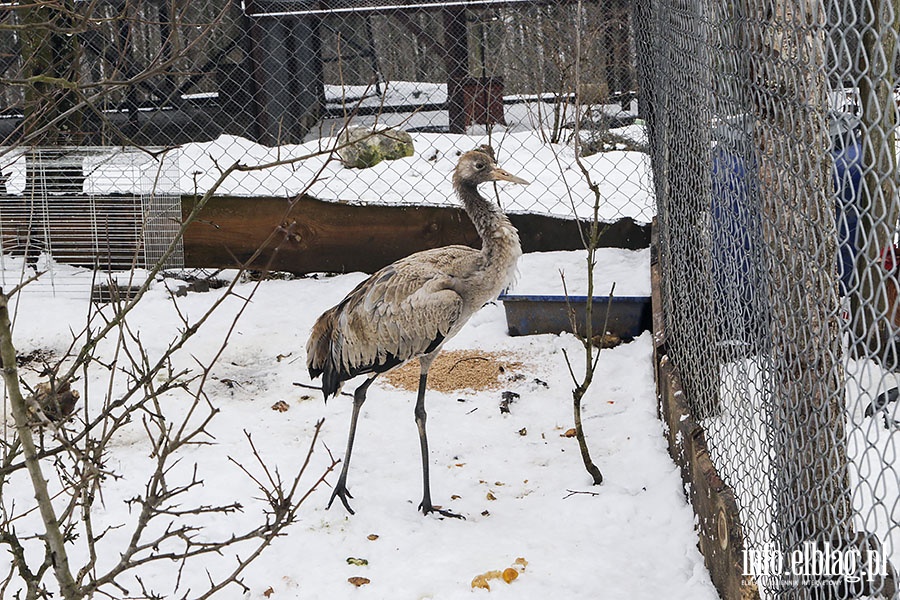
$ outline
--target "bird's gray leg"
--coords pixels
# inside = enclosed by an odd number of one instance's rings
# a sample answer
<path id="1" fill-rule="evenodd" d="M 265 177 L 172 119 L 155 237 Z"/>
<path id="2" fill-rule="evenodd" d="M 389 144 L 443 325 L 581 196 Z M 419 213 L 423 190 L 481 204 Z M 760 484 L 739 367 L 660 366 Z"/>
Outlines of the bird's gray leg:
<path id="1" fill-rule="evenodd" d="M 423 499 L 418 508 L 426 515 L 432 512 L 437 512 L 446 517 L 459 518 L 464 518 L 463 516 L 450 511 L 437 508 L 433 505 L 431 500 L 429 470 L 429 454 L 426 431 L 426 424 L 427 416 L 424 401 L 427 378 L 427 372 L 431 362 L 431 358 L 421 357 L 422 372 L 420 376 L 417 400 L 414 412 L 415 419 L 419 434 L 422 460 L 423 484 Z"/>
<path id="2" fill-rule="evenodd" d="M 349 505 L 348 498 L 353 498 L 346 487 L 346 482 L 356 430 L 357 422 L 360 410 L 366 399 L 366 392 L 368 387 L 375 380 L 373 375 L 357 388 L 354 393 L 353 407 L 346 450 L 340 475 L 337 483 L 334 488 L 333 492 L 326 508 L 329 509 L 336 497 L 340 499 L 342 503 L 350 514 L 355 514 Z"/>

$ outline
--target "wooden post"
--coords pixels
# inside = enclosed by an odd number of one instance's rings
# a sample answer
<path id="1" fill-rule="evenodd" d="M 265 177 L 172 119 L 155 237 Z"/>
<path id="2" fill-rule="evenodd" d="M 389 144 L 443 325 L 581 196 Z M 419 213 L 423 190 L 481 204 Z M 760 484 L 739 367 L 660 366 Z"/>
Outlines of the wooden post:
<path id="1" fill-rule="evenodd" d="M 324 102 L 324 82 L 319 50 L 318 17 L 265 16 L 252 18 L 250 28 L 253 46 L 254 106 L 259 111 L 256 116 L 255 141 L 270 146 L 302 142 L 304 136 L 319 118 Z"/>

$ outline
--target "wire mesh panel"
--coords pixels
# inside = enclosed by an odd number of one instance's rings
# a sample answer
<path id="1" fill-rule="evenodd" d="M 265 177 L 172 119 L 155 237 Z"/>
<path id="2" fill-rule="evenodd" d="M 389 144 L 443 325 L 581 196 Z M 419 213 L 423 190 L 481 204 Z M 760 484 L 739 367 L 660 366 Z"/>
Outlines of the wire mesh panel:
<path id="1" fill-rule="evenodd" d="M 89 272 L 98 269 L 108 272 L 150 268 L 162 260 L 165 267 L 183 267 L 183 247 L 177 236 L 181 221 L 181 200 L 177 188 L 179 181 L 177 153 L 173 151 L 77 147 L 9 151 L 6 155 L 4 191 L 0 198 L 0 284 L 9 287 L 43 273 L 30 288 L 52 287 L 54 291 L 82 293 L 90 289 L 93 277 Z"/>
<path id="2" fill-rule="evenodd" d="M 897 438 L 896 249 L 898 218 L 896 124 L 896 6 L 880 2 L 708 2 L 701 0 L 641 0 L 636 11 L 640 73 L 659 211 L 660 259 L 668 354 L 680 369 L 691 409 L 702 424 L 717 470 L 736 493 L 746 541 L 742 568 L 748 594 L 757 588 L 763 597 L 810 598 L 891 597 L 895 592 L 893 565 L 900 564 L 900 476 L 894 466 Z"/>

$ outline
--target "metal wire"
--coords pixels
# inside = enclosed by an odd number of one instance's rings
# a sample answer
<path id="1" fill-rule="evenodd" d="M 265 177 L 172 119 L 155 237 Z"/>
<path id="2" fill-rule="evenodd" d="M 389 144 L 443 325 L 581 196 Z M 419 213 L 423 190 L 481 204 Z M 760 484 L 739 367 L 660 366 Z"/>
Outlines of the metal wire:
<path id="1" fill-rule="evenodd" d="M 175 195 L 208 191 L 221 169 L 236 160 L 248 166 L 324 152 L 321 156 L 274 168 L 232 175 L 217 191 L 217 195 L 290 197 L 301 192 L 334 202 L 441 205 L 454 202 L 449 176 L 459 153 L 490 142 L 504 168 L 531 176 L 533 184 L 502 200 L 507 211 L 540 213 L 566 218 L 591 216 L 594 195 L 573 164 L 576 125 L 580 131 L 581 152 L 596 171 L 603 198 L 601 218 L 610 222 L 626 216 L 647 224 L 654 214 L 643 128 L 637 118 L 633 32 L 628 2 L 614 0 L 597 3 L 450 2 L 386 3 L 364 1 L 318 3 L 265 0 L 242 2 L 219 0 L 179 3 L 144 0 L 103 1 L 53 11 L 53 2 L 42 9 L 0 3 L 0 17 L 12 25 L 0 32 L 0 79 L 0 146 L 16 149 L 78 147 L 149 149 L 152 163 L 159 149 L 179 147 L 177 185 L 118 202 L 136 223 L 161 224 L 150 204 Z M 354 126 L 408 130 L 414 143 L 415 156 L 366 168 L 345 167 L 329 151 L 339 144 L 342 132 Z M 2 152 L 0 170 L 8 194 L 22 200 L 28 193 L 21 152 Z M 136 235 L 127 222 L 117 222 L 94 245 L 94 263 L 103 264 L 121 239 Z M 76 82 L 77 93 L 28 82 L 48 75 Z M 62 238 L 36 238 L 43 252 L 62 247 Z M 42 43 L 55 44 L 58 63 L 37 52 Z M 64 190 L 73 195 L 100 196 L 86 186 Z M 144 231 L 146 250 L 165 237 Z M 29 218 L 39 221 L 41 201 L 35 198 Z M 121 183 L 114 192 L 130 194 L 135 184 Z M 83 209 L 73 204 L 72 211 L 97 211 L 87 199 Z M 575 56 L 579 56 L 581 81 L 575 81 Z M 36 171 L 53 168 L 45 157 Z M 588 42 L 577 48 L 575 30 Z"/>
<path id="2" fill-rule="evenodd" d="M 178 268 L 184 265 L 183 246 L 176 235 L 181 223 L 181 204 L 177 152 L 158 148 L 116 148 L 83 146 L 34 149 L 16 149 L 6 153 L 6 194 L 0 194 L 0 236 L 3 252 L 0 256 L 0 285 L 9 287 L 43 272 L 29 287 L 31 291 L 48 291 L 77 295 L 89 294 L 93 278 L 89 272 L 95 270 L 110 272 L 150 268 L 162 259 L 169 246 L 174 244 L 174 250 L 163 263 L 166 268 Z"/>
<path id="3" fill-rule="evenodd" d="M 835 598 L 892 596 L 890 563 L 900 563 L 900 481 L 894 463 L 897 442 L 896 397 L 897 272 L 894 246 L 898 223 L 896 132 L 897 17 L 891 4 L 879 2 L 709 2 L 701 0 L 639 0 L 636 12 L 642 100 L 646 101 L 650 151 L 659 210 L 660 260 L 670 359 L 679 366 L 695 417 L 701 420 L 717 470 L 736 493 L 748 552 L 790 559 L 830 548 L 844 557 L 878 555 L 889 560 L 863 574 L 865 560 L 846 572 L 828 573 L 792 570 L 791 562 L 762 562 L 746 572 L 764 597 Z"/>

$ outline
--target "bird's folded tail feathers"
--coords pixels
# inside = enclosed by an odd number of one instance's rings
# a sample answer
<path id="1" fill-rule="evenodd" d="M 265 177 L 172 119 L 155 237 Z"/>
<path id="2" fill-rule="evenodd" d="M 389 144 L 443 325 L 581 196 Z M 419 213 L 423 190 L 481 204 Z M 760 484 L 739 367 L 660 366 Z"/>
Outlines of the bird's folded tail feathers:
<path id="1" fill-rule="evenodd" d="M 337 394 L 343 382 L 363 374 L 379 374 L 390 370 L 417 356 L 431 353 L 443 343 L 445 335 L 437 334 L 424 350 L 413 355 L 400 356 L 390 352 L 381 352 L 367 360 L 357 364 L 343 365 L 337 356 L 334 345 L 339 342 L 334 341 L 334 321 L 331 317 L 334 309 L 323 314 L 315 325 L 307 347 L 307 364 L 311 380 L 322 376 L 322 390 L 325 400 Z"/>

